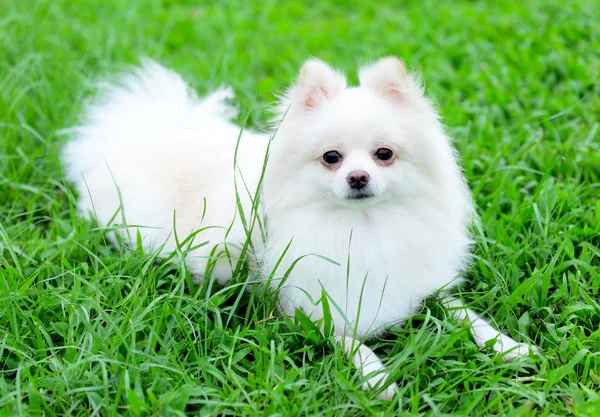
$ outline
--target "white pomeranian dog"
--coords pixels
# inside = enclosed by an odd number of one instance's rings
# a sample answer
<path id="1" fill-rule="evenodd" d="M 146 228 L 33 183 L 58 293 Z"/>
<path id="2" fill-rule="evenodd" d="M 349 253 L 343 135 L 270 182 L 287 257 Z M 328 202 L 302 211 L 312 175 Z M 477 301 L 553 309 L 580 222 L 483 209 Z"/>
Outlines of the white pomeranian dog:
<path id="1" fill-rule="evenodd" d="M 312 58 L 303 65 L 297 81 L 280 101 L 272 135 L 243 131 L 229 121 L 236 112 L 224 102 L 233 95 L 229 90 L 220 90 L 200 100 L 178 75 L 150 61 L 113 83 L 102 84 L 99 98 L 88 105 L 82 125 L 72 129 L 73 138 L 64 150 L 63 161 L 67 178 L 74 184 L 80 197 L 78 208 L 133 246 L 139 234 L 144 249 L 168 255 L 177 250 L 184 254 L 186 265 L 197 280 L 208 274 L 223 284 L 229 280 L 245 241 L 250 240 L 254 249 L 249 260 L 258 280 L 276 290 L 281 311 L 292 316 L 299 309 L 317 322 L 326 314 L 338 343 L 363 375 L 363 388 L 377 388 L 380 398 L 392 398 L 396 387 L 379 358 L 361 342 L 407 319 L 425 298 L 458 285 L 471 256 L 469 227 L 475 218 L 471 196 L 454 151 L 437 114 L 418 82 L 396 58 L 386 58 L 359 70 L 359 87 L 348 87 L 344 76 L 323 62 Z M 537 349 L 503 335 L 458 300 L 448 296 L 443 299 L 453 318 L 469 321 L 477 345 L 495 340 L 494 349 L 509 360 Z"/>

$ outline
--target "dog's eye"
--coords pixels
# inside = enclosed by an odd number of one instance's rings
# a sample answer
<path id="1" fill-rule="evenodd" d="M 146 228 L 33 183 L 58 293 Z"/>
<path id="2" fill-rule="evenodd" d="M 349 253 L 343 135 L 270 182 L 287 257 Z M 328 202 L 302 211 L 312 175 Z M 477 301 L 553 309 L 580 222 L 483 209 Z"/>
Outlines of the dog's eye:
<path id="1" fill-rule="evenodd" d="M 339 162 L 342 158 L 342 156 L 336 151 L 329 151 L 325 153 L 324 153 L 322 158 L 325 163 L 330 164 L 335 164 Z"/>
<path id="2" fill-rule="evenodd" d="M 375 153 L 375 155 L 379 160 L 384 161 L 390 160 L 393 157 L 393 153 L 390 149 L 386 148 L 379 148 Z"/>

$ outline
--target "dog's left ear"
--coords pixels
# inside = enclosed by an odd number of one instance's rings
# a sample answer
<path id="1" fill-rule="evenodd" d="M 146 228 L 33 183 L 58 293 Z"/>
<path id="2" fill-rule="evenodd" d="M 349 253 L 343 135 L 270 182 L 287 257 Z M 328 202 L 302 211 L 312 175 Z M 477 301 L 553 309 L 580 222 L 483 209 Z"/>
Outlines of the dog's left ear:
<path id="1" fill-rule="evenodd" d="M 418 84 L 407 71 L 403 62 L 394 57 L 386 57 L 369 66 L 362 67 L 359 72 L 360 85 L 374 90 L 384 97 L 396 102 L 403 102 L 407 100 L 416 93 L 421 94 L 421 89 Z"/>

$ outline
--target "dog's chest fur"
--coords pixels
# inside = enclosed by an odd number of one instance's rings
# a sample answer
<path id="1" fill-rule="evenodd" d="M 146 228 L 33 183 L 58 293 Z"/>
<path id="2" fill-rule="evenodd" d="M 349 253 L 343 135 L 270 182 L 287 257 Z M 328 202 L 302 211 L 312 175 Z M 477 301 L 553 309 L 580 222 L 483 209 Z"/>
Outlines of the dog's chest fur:
<path id="1" fill-rule="evenodd" d="M 455 227 L 445 222 L 443 217 L 431 212 L 414 212 L 402 207 L 384 206 L 348 211 L 329 212 L 304 210 L 269 216 L 268 244 L 261 253 L 263 261 L 263 277 L 273 276 L 272 287 L 279 288 L 280 306 L 284 312 L 291 315 L 299 308 L 316 320 L 323 316 L 320 300 L 324 289 L 327 294 L 336 333 L 363 336 L 376 333 L 410 316 L 422 300 L 440 288 L 458 283 L 457 277 L 467 256 L 469 240 L 462 227 Z M 280 280 L 286 276 L 285 283 Z M 287 246 L 287 252 L 281 256 Z"/>

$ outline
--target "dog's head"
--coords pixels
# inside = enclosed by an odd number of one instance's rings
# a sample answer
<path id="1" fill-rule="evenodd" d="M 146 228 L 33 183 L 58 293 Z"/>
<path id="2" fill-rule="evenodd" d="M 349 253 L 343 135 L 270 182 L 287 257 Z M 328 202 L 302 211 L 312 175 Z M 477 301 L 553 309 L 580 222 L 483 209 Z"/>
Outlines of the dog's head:
<path id="1" fill-rule="evenodd" d="M 359 73 L 360 87 L 347 87 L 345 77 L 322 61 L 310 60 L 303 65 L 297 82 L 279 105 L 279 127 L 272 144 L 268 174 L 265 185 L 266 191 L 274 187 L 280 190 L 278 198 L 283 194 L 294 194 L 299 205 L 304 201 L 325 201 L 344 206 L 363 206 L 385 201 L 401 201 L 443 179 L 446 169 L 456 170 L 453 155 L 436 113 L 425 98 L 421 86 L 406 70 L 402 62 L 394 58 L 385 58 L 372 65 L 361 68 Z"/>

